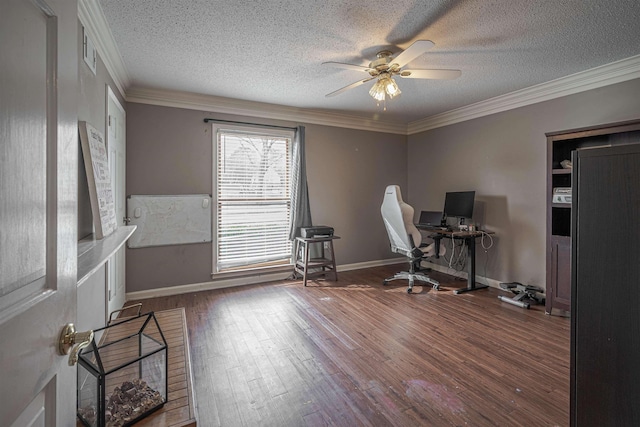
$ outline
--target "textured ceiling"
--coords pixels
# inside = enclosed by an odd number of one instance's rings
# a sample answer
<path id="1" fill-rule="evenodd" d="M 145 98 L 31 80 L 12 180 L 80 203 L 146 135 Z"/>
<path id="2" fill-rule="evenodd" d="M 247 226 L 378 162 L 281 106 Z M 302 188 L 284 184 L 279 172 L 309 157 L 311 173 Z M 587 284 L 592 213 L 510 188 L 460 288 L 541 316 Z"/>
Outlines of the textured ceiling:
<path id="1" fill-rule="evenodd" d="M 636 0 L 453 0 L 447 1 L 381 0 L 268 0 L 260 1 L 238 0 L 99 0 L 131 80 L 131 88 L 159 88 L 362 116 L 406 123 L 640 54 L 640 2 Z M 367 76 L 358 71 L 320 66 L 323 62 L 332 61 L 366 65 L 384 48 L 398 53 L 419 39 L 432 40 L 436 46 L 409 64 L 410 68 L 462 69 L 462 76 L 454 81 L 397 79 L 403 95 L 388 102 L 386 112 L 367 93 L 373 81 L 329 99 L 324 95 Z"/>

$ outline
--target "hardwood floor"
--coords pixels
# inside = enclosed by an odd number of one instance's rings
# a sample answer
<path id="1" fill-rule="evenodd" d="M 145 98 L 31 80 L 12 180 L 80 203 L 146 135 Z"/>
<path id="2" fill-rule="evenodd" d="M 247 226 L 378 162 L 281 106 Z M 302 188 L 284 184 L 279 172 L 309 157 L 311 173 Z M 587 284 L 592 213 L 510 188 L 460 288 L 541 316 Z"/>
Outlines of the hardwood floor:
<path id="1" fill-rule="evenodd" d="M 339 282 L 311 281 L 305 289 L 299 281 L 287 281 L 143 300 L 143 312 L 185 306 L 190 339 L 199 426 L 502 426 L 567 426 L 569 422 L 569 319 L 545 315 L 543 305 L 526 310 L 501 302 L 497 297 L 502 291 L 489 289 L 454 296 L 451 290 L 465 284 L 449 276 L 435 272 L 431 275 L 442 283 L 440 292 L 416 285 L 412 295 L 406 294 L 406 282 L 397 281 L 383 287 L 381 281 L 402 267 L 397 265 L 339 273 Z"/>

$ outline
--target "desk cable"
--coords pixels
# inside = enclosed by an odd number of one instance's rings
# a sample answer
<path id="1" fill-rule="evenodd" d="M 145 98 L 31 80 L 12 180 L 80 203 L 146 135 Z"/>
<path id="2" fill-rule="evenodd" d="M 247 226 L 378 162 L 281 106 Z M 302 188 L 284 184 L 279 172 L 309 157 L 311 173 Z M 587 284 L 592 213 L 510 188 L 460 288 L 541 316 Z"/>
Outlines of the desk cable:
<path id="1" fill-rule="evenodd" d="M 484 250 L 485 256 L 484 270 L 483 277 L 487 278 L 487 267 L 489 258 L 488 254 L 488 250 L 492 248 L 493 244 L 493 238 L 489 234 L 484 231 L 480 230 L 482 234 L 481 239 L 481 245 Z M 489 244 L 487 247 L 485 244 L 485 235 L 489 240 Z"/>
<path id="2" fill-rule="evenodd" d="M 467 259 L 467 251 L 465 251 L 466 241 L 463 241 L 460 245 L 460 250 L 456 257 L 456 246 L 454 237 L 451 236 L 451 253 L 448 261 L 445 255 L 445 260 L 448 264 L 449 269 L 457 271 L 462 271 L 466 265 Z M 480 242 L 485 254 L 488 254 L 488 250 L 491 249 L 494 243 L 491 235 L 483 230 L 478 230 L 481 234 L 481 238 Z M 486 278 L 486 272 L 488 260 L 488 255 L 485 257 L 484 274 Z"/>
<path id="3" fill-rule="evenodd" d="M 485 252 L 493 246 L 493 240 L 491 236 L 491 235 L 484 231 L 480 230 L 479 230 L 481 233 L 481 244 Z M 486 236 L 489 240 L 489 246 L 486 246 L 485 243 L 485 238 Z"/>
<path id="4" fill-rule="evenodd" d="M 467 244 L 463 242 L 460 246 L 461 248 L 456 258 L 456 253 L 455 246 L 456 248 L 454 236 L 451 236 L 451 253 L 450 257 L 448 261 L 448 267 L 453 270 L 458 271 L 461 271 L 466 263 L 467 259 L 467 254 L 464 248 Z M 462 268 L 459 270 L 457 266 Z M 447 262 L 446 255 L 445 257 L 444 257 Z"/>
<path id="5" fill-rule="evenodd" d="M 453 262 L 455 254 L 455 241 L 453 237 L 451 237 L 451 252 L 449 261 L 448 266 L 451 269 L 454 264 Z M 456 260 L 456 264 L 457 262 L 459 260 Z M 462 253 L 463 251 L 459 252 Z M 460 256 L 459 254 L 458 257 Z"/>

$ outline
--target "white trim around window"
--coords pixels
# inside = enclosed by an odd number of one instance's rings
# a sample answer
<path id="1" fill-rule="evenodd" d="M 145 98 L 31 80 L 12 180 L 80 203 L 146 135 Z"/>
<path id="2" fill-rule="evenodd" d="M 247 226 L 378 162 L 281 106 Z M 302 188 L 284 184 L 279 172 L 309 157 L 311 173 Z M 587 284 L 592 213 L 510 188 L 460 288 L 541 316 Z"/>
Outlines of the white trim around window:
<path id="1" fill-rule="evenodd" d="M 291 215 L 290 211 L 291 177 L 291 150 L 295 131 L 267 128 L 258 126 L 224 125 L 214 123 L 212 127 L 214 196 L 213 217 L 213 275 L 283 267 L 292 265 L 292 244 L 289 238 Z"/>

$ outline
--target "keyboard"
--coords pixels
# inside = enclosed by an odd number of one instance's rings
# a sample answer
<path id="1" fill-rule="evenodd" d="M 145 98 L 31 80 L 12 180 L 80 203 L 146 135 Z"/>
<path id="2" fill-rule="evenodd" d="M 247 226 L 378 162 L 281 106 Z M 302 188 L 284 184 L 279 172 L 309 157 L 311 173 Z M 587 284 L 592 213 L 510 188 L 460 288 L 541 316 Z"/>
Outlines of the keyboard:
<path id="1" fill-rule="evenodd" d="M 418 226 L 445 231 L 452 231 L 451 227 L 442 226 L 429 224 L 418 224 Z"/>

